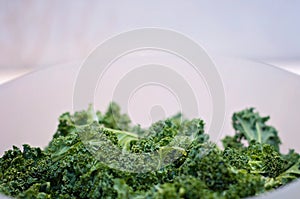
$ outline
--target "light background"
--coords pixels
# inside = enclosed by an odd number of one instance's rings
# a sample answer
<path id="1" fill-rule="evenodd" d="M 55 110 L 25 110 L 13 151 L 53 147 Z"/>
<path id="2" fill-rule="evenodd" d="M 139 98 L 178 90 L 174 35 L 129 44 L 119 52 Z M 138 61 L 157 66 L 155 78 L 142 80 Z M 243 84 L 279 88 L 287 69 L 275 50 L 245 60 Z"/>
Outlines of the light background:
<path id="1" fill-rule="evenodd" d="M 280 113 L 280 108 L 275 108 L 280 101 L 284 102 L 293 101 L 298 93 L 298 81 L 290 80 L 287 73 L 282 74 L 284 81 L 277 84 L 275 77 L 279 70 L 270 70 L 273 74 L 259 74 L 257 67 L 251 71 L 251 67 L 261 64 L 261 67 L 277 66 L 300 75 L 300 1 L 292 0 L 267 0 L 235 1 L 231 0 L 219 1 L 152 1 L 45 1 L 0 1 L 0 84 L 24 74 L 40 70 L 41 77 L 47 78 L 47 74 L 42 69 L 53 70 L 57 73 L 65 74 L 61 65 L 72 63 L 80 64 L 96 46 L 107 39 L 121 32 L 144 27 L 158 27 L 171 29 L 184 34 L 200 44 L 214 60 L 226 80 L 226 75 L 230 77 L 225 84 L 226 92 L 235 104 L 229 105 L 229 115 L 233 111 L 250 106 L 260 107 L 265 114 L 277 114 L 276 124 L 286 120 Z M 43 85 L 39 85 L 41 90 L 33 94 L 29 93 L 20 93 L 19 89 L 31 88 L 32 84 L 39 84 L 39 80 L 30 80 L 29 83 L 21 79 L 7 85 L 3 84 L 0 88 L 2 96 L 1 102 L 4 107 L 1 111 L 4 119 L 9 117 L 16 118 L 10 106 L 16 104 L 30 108 L 37 105 L 42 111 L 43 102 L 28 105 L 24 105 L 27 98 L 23 95 L 28 95 L 28 103 L 43 96 Z M 252 95 L 240 85 L 232 92 L 237 83 L 233 79 L 239 82 L 248 78 L 250 82 L 256 82 L 256 88 L 250 84 Z M 220 61 L 219 57 L 230 57 L 237 60 L 241 59 L 252 60 L 252 64 L 237 61 L 233 61 L 234 71 L 230 71 L 230 64 Z M 54 80 L 49 79 L 45 85 L 49 85 L 53 95 L 48 98 L 60 100 L 60 94 L 55 94 Z M 278 88 L 269 87 L 264 91 L 256 91 L 260 85 L 267 83 L 267 79 L 274 82 Z M 65 104 L 53 114 L 53 120 L 63 111 L 70 111 L 70 106 Z M 278 99 L 264 99 L 260 93 L 267 91 L 272 92 Z M 256 73 L 263 78 L 257 83 L 259 77 L 246 77 L 245 71 L 250 70 L 249 75 Z M 6 121 L 0 125 L 6 126 L 11 133 L 13 125 Z M 177 60 L 168 59 L 172 66 L 180 65 Z M 210 113 L 210 108 L 202 108 L 204 117 Z M 291 109 L 294 104 L 285 104 L 285 112 Z M 19 122 L 29 119 L 24 111 L 24 117 L 19 117 Z M 22 125 L 13 129 L 16 137 Z M 109 99 L 106 99 L 106 103 L 102 102 L 100 107 L 103 111 Z M 60 79 L 60 86 L 65 87 L 64 79 Z M 287 95 L 282 97 L 279 91 L 286 91 Z M 10 88 L 7 92 L 12 93 L 5 96 L 5 88 Z M 108 78 L 112 81 L 117 79 L 113 77 Z M 52 103 L 49 109 L 57 105 Z M 36 119 L 32 117 L 33 126 Z M 121 61 L 120 66 L 127 63 Z M 53 130 L 47 134 L 52 136 Z M 297 119 L 292 121 L 297 124 Z M 24 79 L 30 79 L 30 75 Z M 244 98 L 247 94 L 249 99 Z M 272 104 L 267 102 L 273 100 Z M 131 61 L 129 65 L 135 63 Z M 52 123 L 52 128 L 56 127 Z"/>
<path id="2" fill-rule="evenodd" d="M 206 48 L 209 54 L 218 54 L 249 58 L 284 67 L 295 72 L 299 72 L 300 54 L 300 1 L 294 0 L 266 0 L 236 1 L 232 0 L 218 1 L 214 0 L 206 1 L 184 1 L 172 0 L 160 1 L 156 0 L 150 1 L 133 0 L 129 1 L 56 1 L 12 1 L 0 0 L 0 83 L 35 69 L 73 61 L 80 61 L 98 44 L 117 33 L 140 27 L 160 27 L 173 29 L 189 36 Z"/>

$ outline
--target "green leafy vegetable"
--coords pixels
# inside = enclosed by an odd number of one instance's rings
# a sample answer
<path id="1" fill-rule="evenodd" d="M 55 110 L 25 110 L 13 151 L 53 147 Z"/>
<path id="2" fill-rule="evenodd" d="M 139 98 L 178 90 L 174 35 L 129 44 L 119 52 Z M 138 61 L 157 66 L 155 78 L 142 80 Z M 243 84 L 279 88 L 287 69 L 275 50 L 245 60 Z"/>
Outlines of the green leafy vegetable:
<path id="1" fill-rule="evenodd" d="M 222 140 L 224 150 L 209 141 L 209 137 L 204 131 L 204 122 L 200 119 L 187 120 L 180 114 L 153 124 L 147 129 L 131 125 L 129 117 L 120 112 L 120 107 L 115 103 L 111 103 L 105 114 L 95 112 L 91 106 L 85 111 L 77 112 L 73 114 L 65 113 L 59 117 L 59 125 L 52 139 L 44 150 L 24 144 L 22 150 L 14 146 L 0 158 L 0 193 L 17 198 L 127 198 L 131 199 L 154 198 L 160 199 L 172 198 L 241 198 L 258 195 L 266 191 L 280 187 L 300 177 L 300 155 L 293 150 L 286 154 L 281 154 L 279 149 L 281 141 L 275 128 L 266 124 L 270 117 L 262 117 L 251 108 L 235 113 L 232 118 L 235 135 L 226 137 Z M 247 147 L 244 142 L 248 142 Z"/>
<path id="2" fill-rule="evenodd" d="M 250 108 L 233 114 L 232 119 L 233 123 L 233 127 L 236 131 L 236 133 L 235 137 L 239 139 L 239 140 L 244 139 L 246 139 L 249 143 L 253 140 L 259 143 L 272 145 L 277 151 L 279 150 L 279 146 L 281 142 L 277 132 L 275 128 L 266 124 L 266 123 L 269 119 L 269 117 L 260 117 L 259 113 L 254 112 L 254 108 Z"/>

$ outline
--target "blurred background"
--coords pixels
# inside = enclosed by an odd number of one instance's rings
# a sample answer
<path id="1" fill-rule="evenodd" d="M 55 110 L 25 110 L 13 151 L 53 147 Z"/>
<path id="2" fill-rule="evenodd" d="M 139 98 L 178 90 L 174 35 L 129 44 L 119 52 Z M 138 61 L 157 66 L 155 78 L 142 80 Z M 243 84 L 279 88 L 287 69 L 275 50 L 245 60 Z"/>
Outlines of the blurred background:
<path id="1" fill-rule="evenodd" d="M 168 28 L 182 33 L 190 37 L 203 46 L 210 56 L 222 55 L 245 58 L 277 66 L 296 73 L 300 73 L 300 1 L 294 0 L 267 0 L 235 1 L 231 0 L 219 1 L 212 0 L 208 1 L 181 1 L 173 0 L 159 1 L 155 0 L 149 1 L 134 0 L 128 1 L 117 1 L 113 0 L 107 1 L 33 1 L 29 0 L 19 1 L 0 0 L 0 84 L 16 77 L 34 70 L 59 64 L 83 60 L 89 53 L 98 44 L 118 33 L 141 27 L 157 27 Z"/>

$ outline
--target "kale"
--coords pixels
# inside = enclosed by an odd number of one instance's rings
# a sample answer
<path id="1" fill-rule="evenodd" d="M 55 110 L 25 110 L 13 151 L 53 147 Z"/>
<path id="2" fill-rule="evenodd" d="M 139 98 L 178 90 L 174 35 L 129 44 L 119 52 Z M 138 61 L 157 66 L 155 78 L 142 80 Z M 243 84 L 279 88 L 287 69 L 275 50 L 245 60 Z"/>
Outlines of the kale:
<path id="1" fill-rule="evenodd" d="M 132 126 L 128 116 L 121 113 L 120 108 L 116 103 L 111 103 L 106 113 L 95 112 L 91 106 L 85 111 L 77 112 L 73 114 L 65 113 L 60 116 L 57 130 L 48 145 L 45 149 L 23 145 L 23 149 L 14 146 L 0 158 L 0 193 L 13 197 L 20 198 L 125 198 L 133 199 L 152 198 L 162 199 L 167 198 L 242 198 L 256 195 L 283 186 L 300 177 L 300 155 L 293 150 L 286 154 L 280 153 L 280 139 L 275 128 L 266 124 L 270 117 L 261 117 L 252 107 L 233 114 L 232 121 L 236 133 L 232 136 L 227 136 L 222 140 L 224 149 L 211 142 L 208 135 L 204 131 L 204 122 L 200 119 L 189 120 L 179 114 L 152 124 L 147 130 L 138 125 Z"/>
<path id="2" fill-rule="evenodd" d="M 271 145 L 278 151 L 281 143 L 277 130 L 273 127 L 266 124 L 266 123 L 270 118 L 269 116 L 265 117 L 261 117 L 257 112 L 254 112 L 254 108 L 250 108 L 233 114 L 232 119 L 232 125 L 235 130 L 235 134 L 232 138 L 228 137 L 222 142 L 227 146 L 230 144 L 234 146 L 242 140 L 245 139 L 250 143 L 251 141 L 255 141 L 259 143 L 263 143 Z"/>

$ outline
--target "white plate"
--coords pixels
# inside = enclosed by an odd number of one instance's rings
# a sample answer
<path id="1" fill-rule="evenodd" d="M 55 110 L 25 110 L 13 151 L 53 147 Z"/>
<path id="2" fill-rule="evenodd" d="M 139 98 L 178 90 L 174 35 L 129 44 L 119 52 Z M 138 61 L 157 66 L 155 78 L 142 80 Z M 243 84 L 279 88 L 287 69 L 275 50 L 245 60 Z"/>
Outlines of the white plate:
<path id="1" fill-rule="evenodd" d="M 0 153 L 1 154 L 13 145 L 20 146 L 24 143 L 28 143 L 35 146 L 46 146 L 55 131 L 58 117 L 61 113 L 72 110 L 72 97 L 73 87 L 80 64 L 76 63 L 58 65 L 29 74 L 0 86 L 0 120 L 1 130 Z M 224 134 L 229 134 L 232 132 L 231 123 L 231 117 L 232 113 L 247 107 L 256 107 L 259 112 L 263 115 L 271 115 L 270 123 L 278 129 L 283 143 L 281 148 L 285 153 L 290 147 L 300 151 L 299 139 L 300 109 L 300 77 L 296 75 L 268 65 L 247 60 L 234 59 L 215 57 L 214 60 L 223 80 L 226 94 L 226 116 L 223 130 Z M 262 197 L 269 198 L 295 198 L 296 194 L 300 194 L 300 182 L 295 182 L 288 186 Z"/>

